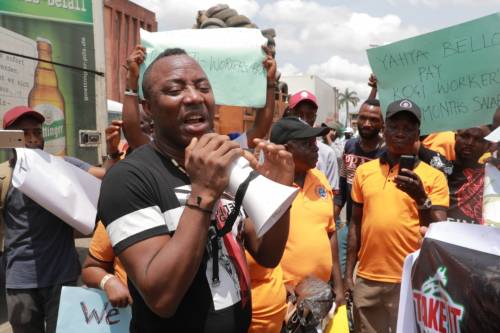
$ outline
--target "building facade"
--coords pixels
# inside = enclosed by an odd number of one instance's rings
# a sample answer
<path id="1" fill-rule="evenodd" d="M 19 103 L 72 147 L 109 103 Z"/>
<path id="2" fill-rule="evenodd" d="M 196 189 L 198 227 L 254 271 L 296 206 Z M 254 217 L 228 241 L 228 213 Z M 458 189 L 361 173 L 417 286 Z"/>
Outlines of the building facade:
<path id="1" fill-rule="evenodd" d="M 302 90 L 306 90 L 316 95 L 318 103 L 318 109 L 316 121 L 316 126 L 326 121 L 333 120 L 339 121 L 339 109 L 338 105 L 339 93 L 338 89 L 316 75 L 290 75 L 288 76 L 284 76 L 280 79 L 288 84 L 288 92 L 293 95 L 295 93 Z"/>
<path id="2" fill-rule="evenodd" d="M 126 62 L 126 58 L 132 51 L 135 45 L 139 44 L 140 40 L 140 28 L 153 32 L 157 31 L 157 23 L 155 13 L 128 0 L 104 0 L 104 8 L 103 12 L 104 20 L 106 63 L 106 76 L 107 98 L 111 100 L 122 102 L 123 92 L 125 88 L 126 78 L 126 70 L 123 66 Z"/>

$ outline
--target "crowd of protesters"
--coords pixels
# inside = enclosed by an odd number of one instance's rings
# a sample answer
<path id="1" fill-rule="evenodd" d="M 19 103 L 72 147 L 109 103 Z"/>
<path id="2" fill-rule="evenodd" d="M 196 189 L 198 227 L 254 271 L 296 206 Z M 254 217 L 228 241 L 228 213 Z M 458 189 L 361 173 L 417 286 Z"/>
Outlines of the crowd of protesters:
<path id="1" fill-rule="evenodd" d="M 500 107 L 495 114 L 491 124 L 421 137 L 422 114 L 418 104 L 408 99 L 393 101 L 383 113 L 377 96 L 377 80 L 370 76 L 371 95 L 359 108 L 356 134 L 331 122 L 315 127 L 318 102 L 313 93 L 304 90 L 292 93 L 284 117 L 273 124 L 276 72 L 276 63 L 267 48 L 263 65 L 267 73 L 266 105 L 257 112 L 254 126 L 234 140 L 213 131 L 216 106 L 210 82 L 199 64 L 182 49 L 167 49 L 150 64 L 142 77 L 143 101 L 138 98 L 139 66 L 146 60 L 145 48 L 137 46 L 127 60 L 127 82 L 121 121 L 113 121 L 106 130 L 107 157 L 102 167 L 96 167 L 74 158 L 65 157 L 66 161 L 102 179 L 96 226 L 82 270 L 75 250 L 73 229 L 9 184 L 16 156 L 1 166 L 1 221 L 5 230 L 2 235 L 8 319 L 14 332 L 55 332 L 61 287 L 76 285 L 80 273 L 86 286 L 103 289 L 114 307 L 132 306 L 131 332 L 285 332 L 296 302 L 297 286 L 312 276 L 332 286 L 336 308 L 353 298 L 355 332 L 395 332 L 403 261 L 406 256 L 419 248 L 423 228 L 436 221 L 482 224 L 482 198 L 486 161 L 498 165 L 498 146 L 485 140 L 486 136 L 500 125 Z M 232 163 L 243 155 L 255 170 L 273 181 L 298 188 L 298 193 L 291 206 L 261 238 L 257 237 L 256 228 L 239 202 L 225 192 Z M 3 128 L 24 130 L 26 148 L 43 149 L 42 123 L 46 120 L 39 112 L 20 105 L 3 114 Z M 127 151 L 118 151 L 121 130 L 127 139 Z"/>

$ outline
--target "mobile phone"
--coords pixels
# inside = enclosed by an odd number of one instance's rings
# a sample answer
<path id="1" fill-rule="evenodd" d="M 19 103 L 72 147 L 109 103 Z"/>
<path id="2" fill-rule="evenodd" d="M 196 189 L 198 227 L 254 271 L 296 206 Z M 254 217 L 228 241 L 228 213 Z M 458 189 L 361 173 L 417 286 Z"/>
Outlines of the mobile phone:
<path id="1" fill-rule="evenodd" d="M 402 169 L 404 169 L 413 170 L 415 166 L 416 160 L 416 156 L 412 155 L 401 155 L 399 161 L 399 168 L 398 173 L 400 173 Z"/>
<path id="2" fill-rule="evenodd" d="M 25 148 L 24 130 L 0 130 L 0 148 Z"/>

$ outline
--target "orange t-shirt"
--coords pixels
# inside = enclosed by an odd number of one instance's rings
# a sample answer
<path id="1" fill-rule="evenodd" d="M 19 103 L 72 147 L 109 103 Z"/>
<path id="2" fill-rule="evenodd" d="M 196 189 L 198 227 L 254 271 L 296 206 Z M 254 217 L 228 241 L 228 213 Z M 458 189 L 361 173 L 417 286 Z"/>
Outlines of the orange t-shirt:
<path id="1" fill-rule="evenodd" d="M 456 160 L 455 145 L 456 140 L 454 132 L 450 131 L 445 132 L 431 133 L 421 143 L 427 148 L 440 153 L 444 156 L 451 161 Z M 481 156 L 478 161 L 479 163 L 484 164 L 487 159 L 492 156 L 490 152 L 487 152 Z"/>
<path id="2" fill-rule="evenodd" d="M 281 267 L 279 265 L 273 269 L 266 268 L 259 265 L 255 261 L 247 251 L 246 256 L 249 268 L 251 283 L 252 311 L 252 321 L 248 333 L 280 333 L 286 312 L 286 289 L 283 282 L 283 275 Z"/>
<path id="3" fill-rule="evenodd" d="M 361 225 L 361 232 L 360 249 L 358 253 L 359 266 L 356 275 L 370 280 L 393 283 L 399 283 L 401 279 L 403 261 L 408 254 L 418 249 L 421 236 L 419 232 L 419 218 L 417 206 L 414 200 L 404 192 L 395 187 L 394 179 L 398 173 L 399 166 L 395 165 L 390 169 L 389 164 L 381 162 L 378 158 L 362 165 L 356 170 L 352 190 L 352 198 L 354 202 L 363 205 L 363 213 Z M 433 206 L 441 206 L 447 208 L 449 204 L 449 193 L 447 181 L 443 173 L 420 161 L 414 171 L 420 178 L 427 194 L 432 201 Z"/>
<path id="4" fill-rule="evenodd" d="M 335 224 L 333 218 L 333 193 L 328 181 L 324 175 L 317 169 L 312 169 L 307 172 L 304 183 L 304 187 L 298 193 L 291 206 L 289 234 L 284 253 L 281 262 L 285 283 L 295 286 L 309 275 L 313 275 L 326 282 L 330 280 L 332 269 L 332 258 L 330 240 L 328 234 L 335 231 Z"/>
<path id="5" fill-rule="evenodd" d="M 92 238 L 89 247 L 89 255 L 96 260 L 108 263 L 113 263 L 114 275 L 120 279 L 126 286 L 127 284 L 127 276 L 125 271 L 118 257 L 115 256 L 112 246 L 105 228 L 101 222 L 99 222 Z"/>
<path id="6" fill-rule="evenodd" d="M 445 132 L 430 133 L 421 143 L 427 148 L 434 151 L 441 153 L 447 159 L 451 161 L 456 159 L 455 152 L 455 133 L 451 131 L 443 131 Z"/>

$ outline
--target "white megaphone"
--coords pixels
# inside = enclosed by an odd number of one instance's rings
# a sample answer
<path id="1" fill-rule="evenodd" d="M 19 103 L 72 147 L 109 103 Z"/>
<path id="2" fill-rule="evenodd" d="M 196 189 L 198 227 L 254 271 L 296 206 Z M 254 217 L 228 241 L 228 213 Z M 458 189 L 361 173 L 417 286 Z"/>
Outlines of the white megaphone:
<path id="1" fill-rule="evenodd" d="M 255 179 L 251 180 L 244 196 L 242 205 L 246 212 L 253 221 L 257 236 L 260 237 L 266 233 L 279 219 L 291 205 L 297 194 L 298 188 L 283 185 L 273 181 L 259 174 Z M 233 164 L 230 175 L 229 184 L 226 191 L 233 196 L 235 196 L 240 184 L 244 182 L 253 170 L 250 166 L 247 159 L 240 157 Z"/>

